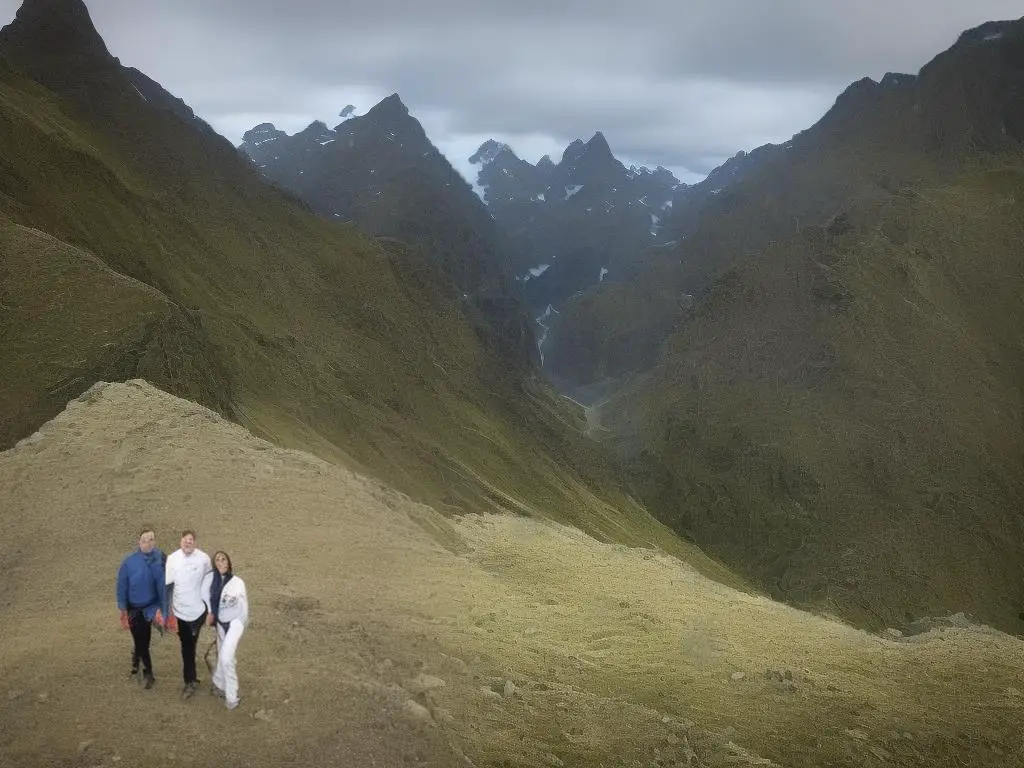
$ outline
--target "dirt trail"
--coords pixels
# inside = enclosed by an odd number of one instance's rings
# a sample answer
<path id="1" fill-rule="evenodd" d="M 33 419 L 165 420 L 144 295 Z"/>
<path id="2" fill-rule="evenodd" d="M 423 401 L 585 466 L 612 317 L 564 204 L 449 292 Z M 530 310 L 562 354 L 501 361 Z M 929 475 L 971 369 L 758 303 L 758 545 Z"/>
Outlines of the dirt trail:
<path id="1" fill-rule="evenodd" d="M 532 519 L 481 515 L 453 524 L 389 488 L 308 455 L 276 448 L 201 408 L 138 382 L 94 389 L 28 440 L 0 456 L 0 759 L 3 765 L 192 765 L 216 760 L 227 765 L 740 765 L 1003 765 L 1024 764 L 1020 720 L 1024 712 L 1024 642 L 983 628 L 951 629 L 904 640 L 880 638 L 710 582 L 684 563 L 658 553 L 599 543 L 574 530 Z M 128 637 L 118 629 L 113 600 L 113 573 L 143 520 L 156 525 L 159 545 L 171 551 L 181 527 L 197 527 L 201 548 L 227 548 L 251 593 L 252 621 L 239 650 L 242 707 L 231 713 L 206 693 L 186 703 L 178 699 L 179 648 L 173 636 L 154 640 L 157 689 L 146 694 L 127 681 Z"/>

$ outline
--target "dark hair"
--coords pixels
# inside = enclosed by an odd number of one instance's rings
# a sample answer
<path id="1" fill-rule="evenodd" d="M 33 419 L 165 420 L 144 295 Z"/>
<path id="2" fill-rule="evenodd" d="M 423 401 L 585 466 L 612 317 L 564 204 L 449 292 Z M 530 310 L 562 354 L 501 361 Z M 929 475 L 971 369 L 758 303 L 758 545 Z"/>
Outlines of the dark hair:
<path id="1" fill-rule="evenodd" d="M 180 539 L 190 535 L 194 538 L 196 538 L 196 534 L 194 530 L 189 528 L 185 528 L 181 533 Z"/>
<path id="2" fill-rule="evenodd" d="M 153 526 L 145 524 L 139 528 L 139 530 L 136 538 L 139 539 L 147 532 L 155 534 L 155 530 Z"/>
<path id="3" fill-rule="evenodd" d="M 227 571 L 230 573 L 233 572 L 233 568 L 231 558 L 224 550 L 219 550 L 214 553 L 213 560 L 215 564 L 218 555 L 223 555 L 227 561 L 228 567 Z"/>

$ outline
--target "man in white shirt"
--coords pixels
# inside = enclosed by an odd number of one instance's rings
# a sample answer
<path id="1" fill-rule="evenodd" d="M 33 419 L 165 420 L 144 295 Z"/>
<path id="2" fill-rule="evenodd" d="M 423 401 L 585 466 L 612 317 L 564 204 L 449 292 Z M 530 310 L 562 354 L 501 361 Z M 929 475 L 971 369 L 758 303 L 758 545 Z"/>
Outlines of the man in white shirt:
<path id="1" fill-rule="evenodd" d="M 209 556 L 196 547 L 195 532 L 187 528 L 181 535 L 180 548 L 167 557 L 165 569 L 165 580 L 168 588 L 169 628 L 176 624 L 181 647 L 184 685 L 182 691 L 182 697 L 187 699 L 195 693 L 199 682 L 196 672 L 196 652 L 199 634 L 207 615 L 207 607 L 204 601 L 202 587 L 204 578 L 214 570 Z"/>

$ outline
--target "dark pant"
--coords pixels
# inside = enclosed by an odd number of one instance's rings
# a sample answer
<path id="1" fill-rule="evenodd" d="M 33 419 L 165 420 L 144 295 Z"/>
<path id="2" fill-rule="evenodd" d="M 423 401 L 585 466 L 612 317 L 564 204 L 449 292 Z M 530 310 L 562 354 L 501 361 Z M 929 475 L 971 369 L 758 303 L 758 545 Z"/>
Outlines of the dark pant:
<path id="1" fill-rule="evenodd" d="M 137 669 L 141 660 L 144 673 L 152 676 L 152 663 L 150 653 L 151 631 L 151 624 L 145 617 L 141 609 L 129 609 L 128 613 L 130 629 L 134 645 L 132 657 L 132 668 Z"/>
<path id="2" fill-rule="evenodd" d="M 200 617 L 193 621 L 178 620 L 178 633 L 180 641 L 183 666 L 183 677 L 185 684 L 198 682 L 196 670 L 196 652 L 199 635 L 208 613 L 205 611 Z"/>

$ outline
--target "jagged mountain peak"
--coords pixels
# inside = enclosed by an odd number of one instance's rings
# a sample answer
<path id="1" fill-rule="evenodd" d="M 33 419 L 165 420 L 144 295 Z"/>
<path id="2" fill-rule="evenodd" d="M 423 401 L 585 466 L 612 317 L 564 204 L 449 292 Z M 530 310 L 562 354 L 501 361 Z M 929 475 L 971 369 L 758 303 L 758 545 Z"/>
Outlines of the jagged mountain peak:
<path id="1" fill-rule="evenodd" d="M 473 164 L 478 164 L 487 165 L 493 162 L 502 154 L 509 153 L 513 158 L 517 157 L 509 145 L 489 138 L 487 141 L 483 142 L 474 154 L 469 158 L 469 162 Z"/>
<path id="2" fill-rule="evenodd" d="M 560 165 L 566 166 L 571 164 L 581 156 L 585 150 L 584 142 L 580 139 L 576 139 L 569 143 L 563 153 Z"/>
<path id="3" fill-rule="evenodd" d="M 602 132 L 597 131 L 585 145 L 589 153 L 595 153 L 612 155 L 611 149 L 605 137 Z"/>
<path id="4" fill-rule="evenodd" d="M 398 93 L 394 93 L 381 101 L 369 110 L 364 117 L 367 121 L 382 122 L 402 120 L 410 116 L 408 108 L 402 101 Z"/>
<path id="5" fill-rule="evenodd" d="M 286 137 L 287 135 L 284 131 L 277 129 L 273 123 L 266 122 L 258 125 L 243 134 L 243 144 L 254 146 L 258 146 L 267 142 Z"/>
<path id="6" fill-rule="evenodd" d="M 336 132 L 330 128 L 322 120 L 314 120 L 304 129 L 296 135 L 305 139 L 321 141 L 325 139 L 335 138 Z"/>
<path id="7" fill-rule="evenodd" d="M 0 31 L 0 46 L 22 48 L 35 53 L 50 55 L 58 52 L 64 55 L 112 58 L 103 40 L 92 21 L 90 14 L 83 0 L 25 0 L 11 23 Z"/>

